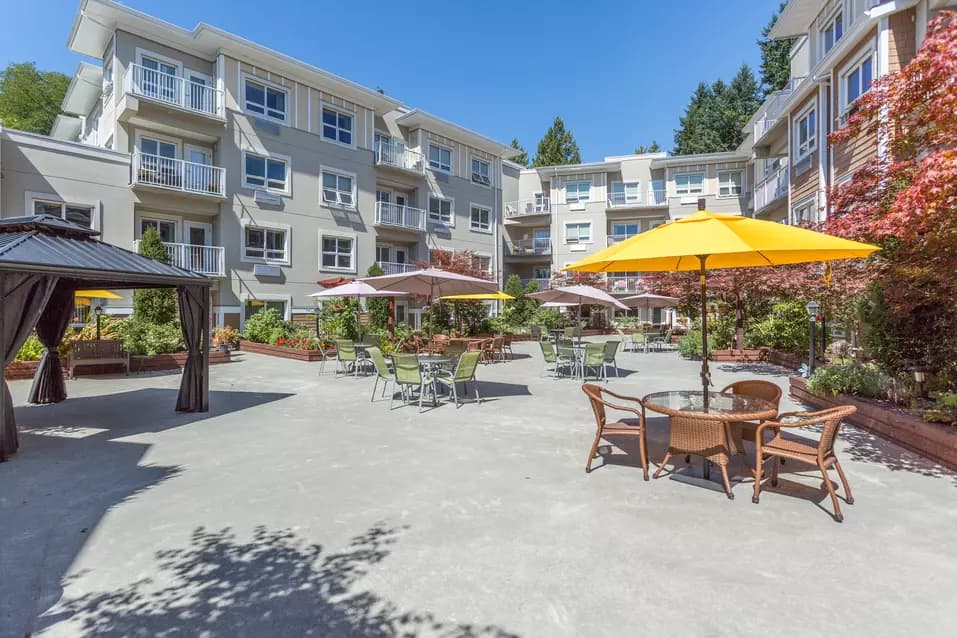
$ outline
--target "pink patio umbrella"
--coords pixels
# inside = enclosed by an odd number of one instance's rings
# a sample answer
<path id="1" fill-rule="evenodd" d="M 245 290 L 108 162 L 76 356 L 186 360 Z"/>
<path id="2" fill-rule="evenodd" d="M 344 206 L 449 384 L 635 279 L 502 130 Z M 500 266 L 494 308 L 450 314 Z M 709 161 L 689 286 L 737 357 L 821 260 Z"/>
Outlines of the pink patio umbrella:
<path id="1" fill-rule="evenodd" d="M 674 307 L 680 302 L 678 298 L 663 296 L 645 292 L 644 293 L 623 298 L 621 301 L 630 307 L 637 308 L 644 308 L 646 315 L 651 308 L 667 308 Z"/>
<path id="2" fill-rule="evenodd" d="M 433 298 L 453 295 L 487 293 L 497 292 L 498 287 L 496 282 L 486 280 L 433 268 L 427 268 L 422 270 L 364 278 L 359 280 L 380 291 L 404 290 L 406 294 L 427 297 L 430 303 Z"/>
<path id="3" fill-rule="evenodd" d="M 325 299 L 343 297 L 353 297 L 357 299 L 372 297 L 400 297 L 410 295 L 407 292 L 395 290 L 385 291 L 378 290 L 371 286 L 361 281 L 351 281 L 311 294 L 310 297 L 318 299 Z M 394 330 L 391 305 L 388 321 L 389 334 L 392 335 Z M 319 318 L 317 312 L 316 319 L 316 328 L 317 336 L 319 333 Z M 357 326 L 359 322 L 358 317 L 356 318 Z"/>

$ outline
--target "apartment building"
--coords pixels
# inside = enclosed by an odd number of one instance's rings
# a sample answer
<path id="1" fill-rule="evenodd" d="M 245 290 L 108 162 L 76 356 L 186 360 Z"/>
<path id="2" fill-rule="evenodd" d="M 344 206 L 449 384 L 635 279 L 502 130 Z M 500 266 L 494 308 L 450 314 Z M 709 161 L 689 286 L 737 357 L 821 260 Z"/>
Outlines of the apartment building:
<path id="1" fill-rule="evenodd" d="M 953 0 L 789 0 L 770 34 L 773 39 L 796 39 L 791 55 L 791 76 L 788 85 L 768 98 L 745 128 L 752 137 L 755 179 L 753 213 L 756 217 L 790 223 L 822 221 L 828 213 L 827 189 L 851 179 L 855 171 L 879 154 L 883 141 L 866 134 L 841 145 L 828 144 L 827 135 L 843 126 L 856 100 L 869 89 L 872 81 L 902 68 L 916 53 L 925 36 L 928 22 L 942 8 L 957 6 Z"/>
<path id="2" fill-rule="evenodd" d="M 166 243 L 171 262 L 215 278 L 212 304 L 217 324 L 241 325 L 245 318 L 265 305 L 277 308 L 287 317 L 312 311 L 317 279 L 363 276 L 374 261 L 388 273 L 412 269 L 411 261 L 429 261 L 431 250 L 473 251 L 480 266 L 496 277 L 501 273 L 500 237 L 503 161 L 515 153 L 512 148 L 386 95 L 208 25 L 186 30 L 109 0 L 82 0 L 68 39 L 69 50 L 98 61 L 79 63 L 50 138 L 8 130 L 0 133 L 1 203 L 4 216 L 50 212 L 96 228 L 103 240 L 132 249 L 146 228 L 155 228 Z M 399 321 L 414 321 L 417 310 L 400 301 L 397 311 Z M 129 313 L 128 298 L 107 308 L 113 313 Z"/>

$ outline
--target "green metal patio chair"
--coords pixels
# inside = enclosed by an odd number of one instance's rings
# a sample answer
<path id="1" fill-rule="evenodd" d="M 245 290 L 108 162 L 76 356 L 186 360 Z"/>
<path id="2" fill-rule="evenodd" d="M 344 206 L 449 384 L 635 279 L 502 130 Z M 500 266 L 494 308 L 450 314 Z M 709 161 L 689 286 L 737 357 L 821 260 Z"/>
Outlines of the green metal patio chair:
<path id="1" fill-rule="evenodd" d="M 616 355 L 621 342 L 614 340 L 609 340 L 604 343 L 604 349 L 603 354 L 604 358 L 603 363 L 603 372 L 606 379 L 608 374 L 604 371 L 604 367 L 609 364 L 614 366 L 616 377 L 619 377 L 619 373 L 616 360 Z"/>
<path id="2" fill-rule="evenodd" d="M 481 399 L 478 390 L 478 384 L 475 376 L 478 365 L 479 359 L 482 353 L 477 351 L 473 351 L 462 354 L 454 371 L 439 369 L 434 376 L 436 380 L 449 384 L 456 407 L 460 407 L 456 387 L 458 383 L 462 383 L 467 394 L 469 381 L 473 382 L 476 400 L 480 405 Z"/>
<path id="3" fill-rule="evenodd" d="M 539 344 L 542 351 L 544 362 L 543 368 L 540 376 L 544 376 L 544 372 L 549 372 L 549 364 L 553 365 L 551 371 L 554 378 L 558 378 L 560 369 L 564 367 L 569 369 L 571 374 L 573 374 L 574 368 L 574 359 L 564 356 L 559 356 L 556 352 L 554 345 L 548 341 L 541 341 Z"/>
<path id="4" fill-rule="evenodd" d="M 607 379 L 604 374 L 605 368 L 605 357 L 604 353 L 605 347 L 603 343 L 587 343 L 585 346 L 584 355 L 581 362 L 582 368 L 582 376 L 585 377 L 589 368 L 596 370 L 596 378 L 601 379 Z"/>
<path id="5" fill-rule="evenodd" d="M 418 387 L 419 397 L 419 411 L 422 412 L 422 405 L 426 387 L 432 387 L 433 398 L 435 394 L 432 377 L 423 375 L 419 365 L 418 356 L 414 354 L 396 354 L 392 355 L 395 372 L 394 384 L 399 386 L 404 404 L 408 404 L 409 398 L 412 394 L 414 389 Z M 393 394 L 393 402 L 390 402 L 390 410 L 393 409 L 394 393 Z"/>
<path id="6" fill-rule="evenodd" d="M 353 373 L 358 377 L 358 359 L 355 347 L 353 341 L 349 340 L 335 340 L 336 352 L 336 364 L 335 375 L 343 374 L 348 376 L 349 372 L 348 365 L 351 364 Z"/>
<path id="7" fill-rule="evenodd" d="M 446 356 L 455 357 L 459 357 L 467 351 L 467 343 L 460 341 L 451 341 L 443 353 Z"/>
<path id="8" fill-rule="evenodd" d="M 378 347 L 370 347 L 367 352 L 375 368 L 376 373 L 376 377 L 370 402 L 374 401 L 376 396 L 377 386 L 380 379 L 384 381 L 382 396 L 384 399 L 389 382 L 393 382 L 393 394 L 394 396 L 395 373 L 390 370 L 387 362 L 380 348 Z"/>

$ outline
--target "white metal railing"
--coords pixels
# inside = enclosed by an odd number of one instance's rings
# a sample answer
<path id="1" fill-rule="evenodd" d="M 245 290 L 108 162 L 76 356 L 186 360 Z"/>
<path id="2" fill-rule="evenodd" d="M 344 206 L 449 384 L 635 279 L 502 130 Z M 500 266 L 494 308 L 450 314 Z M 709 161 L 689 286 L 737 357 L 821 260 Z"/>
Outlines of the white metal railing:
<path id="1" fill-rule="evenodd" d="M 620 275 L 608 274 L 606 279 L 608 286 L 608 290 L 613 293 L 633 293 L 638 292 L 641 287 L 642 280 L 641 276 L 631 275 Z"/>
<path id="2" fill-rule="evenodd" d="M 225 269 L 224 248 L 220 246 L 212 246 L 175 243 L 164 243 L 169 264 L 209 276 L 225 276 Z M 133 247 L 134 251 L 139 251 L 140 240 L 136 240 Z"/>
<path id="3" fill-rule="evenodd" d="M 225 193 L 225 168 L 155 155 L 141 153 L 139 150 L 134 150 L 133 157 L 132 184 L 137 185 L 151 185 L 181 191 L 222 197 Z"/>
<path id="4" fill-rule="evenodd" d="M 546 214 L 550 212 L 550 203 L 548 198 L 536 198 L 538 199 L 521 200 L 505 203 L 505 217 L 510 218 L 531 215 Z"/>
<path id="5" fill-rule="evenodd" d="M 535 238 L 530 239 L 513 240 L 509 245 L 510 253 L 515 256 L 532 255 L 550 255 L 552 251 L 551 238 Z"/>
<path id="6" fill-rule="evenodd" d="M 667 191 L 666 189 L 652 189 L 648 191 L 648 199 L 646 204 L 650 206 L 660 206 L 668 204 Z"/>
<path id="7" fill-rule="evenodd" d="M 399 274 L 413 271 L 417 269 L 417 267 L 411 264 L 406 263 L 378 261 L 375 263 L 383 270 L 385 275 Z"/>
<path id="8" fill-rule="evenodd" d="M 529 279 L 522 279 L 521 283 L 524 289 L 530 282 L 536 282 L 538 286 L 538 291 L 547 290 L 551 288 L 551 278 L 531 278 Z"/>
<path id="9" fill-rule="evenodd" d="M 607 203 L 609 207 L 615 207 L 636 206 L 640 204 L 640 196 L 638 193 L 630 194 L 623 192 L 609 192 L 608 194 Z"/>
<path id="10" fill-rule="evenodd" d="M 376 201 L 375 214 L 375 224 L 380 225 L 384 225 L 426 231 L 427 213 L 425 210 L 388 202 Z"/>
<path id="11" fill-rule="evenodd" d="M 174 105 L 187 110 L 219 117 L 223 116 L 223 91 L 216 88 L 136 64 L 131 64 L 127 69 L 124 81 L 124 88 L 127 93 Z"/>
<path id="12" fill-rule="evenodd" d="M 667 205 L 667 191 L 664 189 L 650 189 L 645 193 L 645 197 L 643 200 L 640 194 L 627 194 L 623 192 L 613 192 L 608 194 L 607 201 L 608 208 L 625 207 L 656 206 Z"/>
<path id="13" fill-rule="evenodd" d="M 403 143 L 378 141 L 375 145 L 375 160 L 377 165 L 387 165 L 415 172 L 421 174 L 425 174 L 425 164 L 423 155 L 406 147 Z"/>
<path id="14" fill-rule="evenodd" d="M 789 167 L 786 162 L 775 171 L 767 176 L 754 187 L 754 211 L 757 212 L 776 200 L 787 195 L 789 187 Z"/>
<path id="15" fill-rule="evenodd" d="M 784 111 L 785 106 L 790 96 L 797 87 L 804 80 L 806 76 L 801 76 L 797 77 L 792 77 L 783 88 L 773 93 L 760 108 L 761 116 L 755 121 L 754 128 L 754 141 L 758 140 L 766 134 L 777 122 Z"/>

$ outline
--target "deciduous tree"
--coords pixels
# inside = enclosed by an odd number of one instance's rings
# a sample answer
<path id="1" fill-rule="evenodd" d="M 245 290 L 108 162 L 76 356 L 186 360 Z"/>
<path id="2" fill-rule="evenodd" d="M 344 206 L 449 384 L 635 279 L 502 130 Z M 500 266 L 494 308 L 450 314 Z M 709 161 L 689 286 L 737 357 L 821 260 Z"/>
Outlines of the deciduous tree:
<path id="1" fill-rule="evenodd" d="M 0 74 L 0 121 L 5 127 L 47 135 L 50 131 L 57 115 L 61 113 L 60 107 L 70 81 L 66 75 L 58 72 L 38 70 L 34 62 L 10 63 Z"/>

